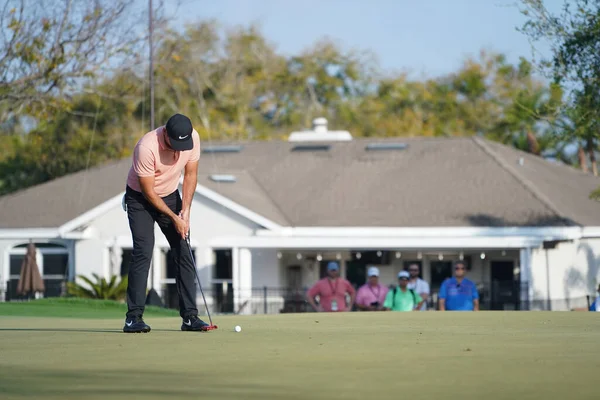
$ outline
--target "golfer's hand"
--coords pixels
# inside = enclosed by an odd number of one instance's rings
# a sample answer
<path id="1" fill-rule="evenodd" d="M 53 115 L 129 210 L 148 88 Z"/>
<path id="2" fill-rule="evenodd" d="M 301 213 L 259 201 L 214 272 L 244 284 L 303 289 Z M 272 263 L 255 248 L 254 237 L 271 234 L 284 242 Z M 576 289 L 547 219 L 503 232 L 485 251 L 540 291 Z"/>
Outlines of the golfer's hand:
<path id="1" fill-rule="evenodd" d="M 183 210 L 179 213 L 179 217 L 184 220 L 185 220 L 188 225 L 189 225 L 189 216 L 190 218 L 189 210 Z"/>
<path id="2" fill-rule="evenodd" d="M 178 216 L 173 219 L 173 221 L 176 230 L 180 235 L 183 239 L 185 239 L 187 235 L 187 233 L 189 229 L 189 225 L 186 220 L 182 219 L 182 218 Z"/>

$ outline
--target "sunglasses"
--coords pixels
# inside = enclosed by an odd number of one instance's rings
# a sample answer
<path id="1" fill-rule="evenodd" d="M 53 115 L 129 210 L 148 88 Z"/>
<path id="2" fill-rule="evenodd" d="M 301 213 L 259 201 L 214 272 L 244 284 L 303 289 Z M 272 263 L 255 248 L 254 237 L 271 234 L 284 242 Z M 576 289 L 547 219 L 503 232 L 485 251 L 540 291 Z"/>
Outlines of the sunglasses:
<path id="1" fill-rule="evenodd" d="M 409 279 L 405 277 L 401 277 L 401 278 L 398 279 L 400 280 L 407 280 Z"/>
<path id="2" fill-rule="evenodd" d="M 464 267 L 455 267 L 455 270 L 463 270 L 466 268 Z"/>
<path id="3" fill-rule="evenodd" d="M 418 270 L 414 269 L 409 269 L 409 272 L 418 272 Z"/>

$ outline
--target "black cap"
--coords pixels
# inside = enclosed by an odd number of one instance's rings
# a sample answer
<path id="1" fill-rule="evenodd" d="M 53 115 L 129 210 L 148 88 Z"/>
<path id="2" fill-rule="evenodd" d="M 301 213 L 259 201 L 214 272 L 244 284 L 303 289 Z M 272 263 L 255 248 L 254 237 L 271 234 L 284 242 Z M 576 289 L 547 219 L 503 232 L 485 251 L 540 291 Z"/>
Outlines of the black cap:
<path id="1" fill-rule="evenodd" d="M 176 114 L 169 118 L 166 124 L 166 131 L 172 148 L 177 151 L 185 151 L 193 149 L 193 140 L 192 135 L 193 129 L 192 124 L 189 118 L 180 114 Z"/>

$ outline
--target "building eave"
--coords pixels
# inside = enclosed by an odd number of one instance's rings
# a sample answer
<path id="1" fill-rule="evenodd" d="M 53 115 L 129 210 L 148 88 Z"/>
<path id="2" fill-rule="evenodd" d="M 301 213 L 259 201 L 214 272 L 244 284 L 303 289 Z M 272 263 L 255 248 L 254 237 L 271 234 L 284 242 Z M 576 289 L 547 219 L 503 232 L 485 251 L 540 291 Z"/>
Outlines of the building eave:
<path id="1" fill-rule="evenodd" d="M 463 238 L 486 237 L 498 238 L 505 237 L 526 237 L 544 240 L 571 240 L 581 238 L 583 233 L 582 228 L 578 227 L 409 227 L 405 228 L 397 227 L 329 227 L 285 227 L 277 230 L 261 230 L 256 232 L 257 237 L 319 237 L 328 238 L 332 237 L 343 238 L 363 237 L 384 238 Z M 595 233 L 600 233 L 599 228 Z"/>
<path id="2" fill-rule="evenodd" d="M 79 232 L 73 232 L 61 233 L 58 228 L 17 228 L 13 229 L 9 228 L 10 229 L 0 229 L 0 239 L 14 239 L 18 240 L 41 239 L 85 239 L 90 237 L 89 231 Z"/>
<path id="3" fill-rule="evenodd" d="M 219 237 L 210 241 L 209 246 L 213 248 L 231 248 L 235 247 L 254 248 L 287 249 L 341 249 L 374 250 L 394 249 L 401 250 L 420 250 L 433 249 L 437 250 L 450 249 L 514 249 L 539 247 L 544 239 L 519 236 L 493 237 L 489 236 L 471 237 L 380 237 L 364 236 L 342 237 L 326 237 L 312 236 L 298 237 L 256 236 L 254 237 Z"/>

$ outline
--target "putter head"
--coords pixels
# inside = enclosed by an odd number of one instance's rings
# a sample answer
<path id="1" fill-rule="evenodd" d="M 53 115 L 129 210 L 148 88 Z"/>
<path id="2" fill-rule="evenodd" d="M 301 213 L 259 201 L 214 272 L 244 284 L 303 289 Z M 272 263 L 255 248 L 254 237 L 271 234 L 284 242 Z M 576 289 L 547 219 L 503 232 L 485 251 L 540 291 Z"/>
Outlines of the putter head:
<path id="1" fill-rule="evenodd" d="M 219 327 L 216 325 L 210 325 L 204 328 L 203 329 L 203 330 L 208 331 L 217 329 Z"/>

